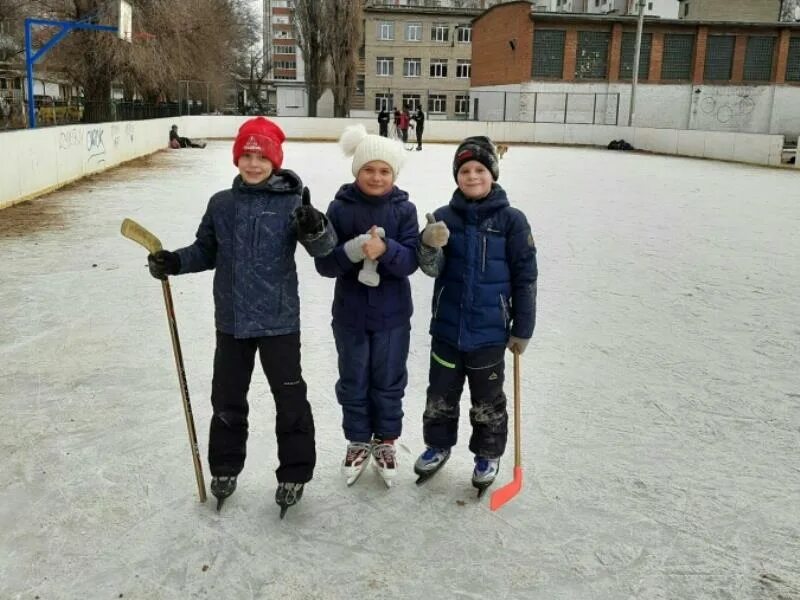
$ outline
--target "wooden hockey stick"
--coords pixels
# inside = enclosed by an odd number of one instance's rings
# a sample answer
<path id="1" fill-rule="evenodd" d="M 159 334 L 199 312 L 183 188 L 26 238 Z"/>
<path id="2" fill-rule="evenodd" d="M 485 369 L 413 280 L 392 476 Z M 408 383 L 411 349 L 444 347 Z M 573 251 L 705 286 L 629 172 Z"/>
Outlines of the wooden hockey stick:
<path id="1" fill-rule="evenodd" d="M 188 388 L 182 355 L 170 286 L 166 278 L 161 282 L 171 337 L 174 357 L 177 370 L 184 411 L 192 453 L 193 463 L 200 501 L 205 502 L 207 497 L 194 422 L 189 396 Z M 122 235 L 132 240 L 145 248 L 152 254 L 162 249 L 161 241 L 146 229 L 134 221 L 126 218 L 122 221 L 121 230 Z"/>
<path id="2" fill-rule="evenodd" d="M 490 509 L 495 512 L 519 493 L 522 487 L 523 477 L 523 473 L 521 461 L 521 439 L 520 406 L 521 402 L 520 381 L 520 363 L 518 350 L 514 349 L 513 353 L 514 357 L 514 425 L 515 459 L 514 473 L 513 480 L 509 483 L 493 492 L 490 498 Z"/>

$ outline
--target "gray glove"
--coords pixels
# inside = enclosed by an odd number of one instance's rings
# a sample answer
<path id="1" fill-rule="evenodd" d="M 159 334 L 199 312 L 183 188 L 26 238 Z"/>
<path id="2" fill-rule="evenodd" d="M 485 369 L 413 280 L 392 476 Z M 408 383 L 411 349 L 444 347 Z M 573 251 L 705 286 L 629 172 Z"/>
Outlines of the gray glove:
<path id="1" fill-rule="evenodd" d="M 378 262 L 374 260 L 365 257 L 363 266 L 358 275 L 358 281 L 370 287 L 377 287 L 380 283 L 380 276 L 377 272 Z M 385 238 L 385 231 L 382 227 L 378 227 L 376 231 L 380 238 Z M 372 235 L 366 233 L 366 237 L 369 239 Z"/>
<path id="2" fill-rule="evenodd" d="M 446 245 L 448 241 L 450 233 L 446 224 L 442 221 L 436 221 L 432 214 L 428 213 L 426 217 L 428 223 L 422 233 L 422 243 L 432 248 L 440 248 Z"/>
<path id="3" fill-rule="evenodd" d="M 509 339 L 507 345 L 507 349 L 513 352 L 516 351 L 520 356 L 524 353 L 530 340 L 531 339 L 523 339 L 512 335 Z"/>
<path id="4" fill-rule="evenodd" d="M 348 258 L 351 262 L 356 263 L 363 261 L 365 257 L 362 247 L 371 237 L 369 234 L 364 234 L 357 236 L 344 243 L 343 248 Z"/>

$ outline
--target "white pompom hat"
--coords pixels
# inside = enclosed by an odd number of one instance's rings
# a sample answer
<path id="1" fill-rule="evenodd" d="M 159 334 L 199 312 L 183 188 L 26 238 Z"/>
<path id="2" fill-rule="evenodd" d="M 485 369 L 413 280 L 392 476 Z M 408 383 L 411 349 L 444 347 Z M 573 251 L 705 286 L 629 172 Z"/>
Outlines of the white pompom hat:
<path id="1" fill-rule="evenodd" d="M 383 161 L 389 165 L 393 173 L 393 182 L 397 179 L 405 158 L 405 150 L 401 143 L 384 137 L 368 133 L 363 125 L 359 124 L 345 128 L 339 142 L 345 156 L 353 156 L 352 169 L 353 176 L 357 177 L 360 170 L 366 163 L 373 161 Z"/>

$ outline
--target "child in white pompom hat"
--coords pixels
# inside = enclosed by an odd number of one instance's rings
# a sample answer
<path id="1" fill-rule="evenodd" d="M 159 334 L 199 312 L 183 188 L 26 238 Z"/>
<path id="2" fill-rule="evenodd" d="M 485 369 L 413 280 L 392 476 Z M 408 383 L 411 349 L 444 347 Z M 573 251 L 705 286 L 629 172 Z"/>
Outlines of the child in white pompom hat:
<path id="1" fill-rule="evenodd" d="M 346 156 L 352 156 L 352 172 L 356 181 L 342 185 L 328 209 L 327 216 L 338 237 L 338 245 L 329 255 L 314 260 L 320 275 L 336 278 L 332 324 L 338 355 L 339 379 L 334 388 L 343 412 L 343 428 L 348 445 L 342 469 L 349 486 L 353 484 L 371 460 L 389 487 L 396 472 L 395 440 L 401 435 L 403 414 L 402 402 L 408 377 L 406 367 L 409 345 L 412 305 L 409 277 L 417 268 L 416 252 L 418 233 L 417 213 L 406 192 L 398 188 L 395 183 L 405 157 L 405 150 L 399 142 L 368 133 L 362 124 L 346 128 L 339 142 Z"/>

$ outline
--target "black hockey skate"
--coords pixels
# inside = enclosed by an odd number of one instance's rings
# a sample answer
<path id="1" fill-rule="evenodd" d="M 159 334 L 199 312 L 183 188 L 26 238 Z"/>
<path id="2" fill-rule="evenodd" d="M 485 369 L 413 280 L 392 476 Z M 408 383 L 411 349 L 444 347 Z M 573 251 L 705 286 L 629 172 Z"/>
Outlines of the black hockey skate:
<path id="1" fill-rule="evenodd" d="M 418 477 L 416 484 L 421 485 L 428 481 L 445 465 L 449 458 L 451 453 L 450 449 L 440 449 L 428 447 L 420 456 L 415 463 L 414 470 Z"/>
<path id="2" fill-rule="evenodd" d="M 217 499 L 217 510 L 219 512 L 225 500 L 235 491 L 237 483 L 237 476 L 213 476 L 210 487 L 212 493 Z"/>
<path id="3" fill-rule="evenodd" d="M 295 505 L 301 498 L 303 493 L 304 483 L 280 482 L 276 491 L 275 500 L 280 507 L 280 518 L 283 519 L 289 507 Z"/>

